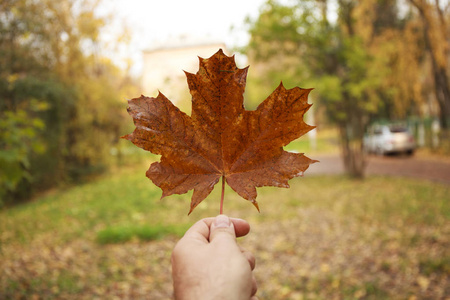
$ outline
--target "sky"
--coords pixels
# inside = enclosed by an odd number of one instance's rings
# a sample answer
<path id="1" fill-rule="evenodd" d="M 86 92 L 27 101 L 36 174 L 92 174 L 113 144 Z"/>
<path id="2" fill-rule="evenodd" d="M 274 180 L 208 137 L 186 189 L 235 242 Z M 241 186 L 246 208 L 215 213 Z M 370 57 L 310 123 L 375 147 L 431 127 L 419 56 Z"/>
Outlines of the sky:
<path id="1" fill-rule="evenodd" d="M 259 10 L 265 0 L 229 0 L 225 1 L 207 0 L 109 0 L 101 3 L 100 13 L 113 13 L 115 21 L 110 32 L 119 31 L 121 26 L 127 26 L 131 33 L 131 42 L 129 48 L 120 50 L 121 55 L 132 58 L 133 64 L 132 73 L 138 75 L 142 68 L 142 51 L 149 48 L 158 43 L 162 43 L 168 39 L 174 39 L 183 35 L 195 36 L 202 38 L 208 37 L 216 41 L 224 41 L 228 48 L 245 45 L 249 38 L 244 22 L 247 17 L 254 19 L 258 16 Z"/>

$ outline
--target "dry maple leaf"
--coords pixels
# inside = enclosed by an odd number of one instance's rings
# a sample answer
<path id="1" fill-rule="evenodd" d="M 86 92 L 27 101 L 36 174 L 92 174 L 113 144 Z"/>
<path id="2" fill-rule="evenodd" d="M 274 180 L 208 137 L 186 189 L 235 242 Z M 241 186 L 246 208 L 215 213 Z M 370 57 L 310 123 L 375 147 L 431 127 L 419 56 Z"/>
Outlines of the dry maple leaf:
<path id="1" fill-rule="evenodd" d="M 211 193 L 215 184 L 222 178 L 222 198 L 219 211 L 222 213 L 224 181 L 242 197 L 252 202 L 258 210 L 256 187 L 268 186 L 289 187 L 288 180 L 301 175 L 314 161 L 301 154 L 283 151 L 283 147 L 315 127 L 303 122 L 303 115 L 312 106 L 306 102 L 310 89 L 295 88 L 287 90 L 281 85 L 254 111 L 248 111 L 242 106 L 248 68 L 240 69 L 235 65 L 234 56 L 228 58 L 221 49 L 209 59 L 200 59 L 199 71 L 195 74 L 185 72 L 192 97 L 192 112 L 190 116 L 181 111 L 160 92 L 156 98 L 142 97 L 129 100 L 128 112 L 133 118 L 136 127 L 134 132 L 123 137 L 138 146 L 153 153 L 162 155 L 161 160 L 152 164 L 145 175 L 164 191 L 161 198 L 174 194 L 182 194 L 194 189 L 189 213 Z"/>

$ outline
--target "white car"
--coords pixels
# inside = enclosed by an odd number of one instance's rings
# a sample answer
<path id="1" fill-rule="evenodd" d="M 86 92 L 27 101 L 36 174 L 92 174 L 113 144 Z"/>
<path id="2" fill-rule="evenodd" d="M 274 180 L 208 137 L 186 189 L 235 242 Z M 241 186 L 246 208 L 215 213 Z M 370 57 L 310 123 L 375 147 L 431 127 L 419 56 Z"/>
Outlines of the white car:
<path id="1" fill-rule="evenodd" d="M 409 155 L 413 155 L 416 145 L 414 137 L 408 129 L 408 128 L 404 126 L 389 125 L 373 126 L 364 138 L 364 149 L 369 153 L 375 153 L 381 155 L 393 153 L 405 153 Z"/>

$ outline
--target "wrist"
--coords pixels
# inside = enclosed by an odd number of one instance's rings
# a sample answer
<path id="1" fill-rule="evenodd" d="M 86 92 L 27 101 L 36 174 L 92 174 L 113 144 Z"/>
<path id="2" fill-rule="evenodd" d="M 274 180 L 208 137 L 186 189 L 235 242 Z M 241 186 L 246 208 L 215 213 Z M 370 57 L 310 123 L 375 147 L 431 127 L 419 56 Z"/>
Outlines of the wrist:
<path id="1" fill-rule="evenodd" d="M 175 287 L 174 292 L 174 296 L 175 300 L 238 300 L 243 299 L 247 300 L 249 298 L 245 298 L 245 292 L 240 293 L 240 291 L 233 288 L 225 288 L 229 285 L 216 283 L 218 284 L 213 284 L 207 280 L 206 282 L 196 283 L 189 283 L 181 284 Z"/>

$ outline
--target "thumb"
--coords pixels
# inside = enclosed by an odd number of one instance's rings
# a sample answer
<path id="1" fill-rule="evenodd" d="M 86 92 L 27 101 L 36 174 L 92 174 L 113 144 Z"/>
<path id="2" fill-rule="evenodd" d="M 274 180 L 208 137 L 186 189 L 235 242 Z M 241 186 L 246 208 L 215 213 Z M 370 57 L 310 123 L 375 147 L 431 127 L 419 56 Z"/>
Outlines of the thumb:
<path id="1" fill-rule="evenodd" d="M 235 229 L 233 224 L 228 216 L 221 214 L 216 217 L 211 225 L 209 240 L 211 242 L 215 241 L 217 242 L 220 240 L 228 241 L 232 240 L 235 243 L 236 238 Z"/>

